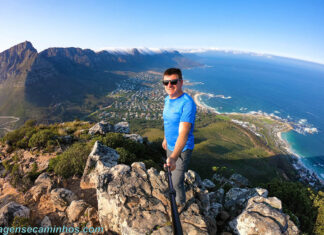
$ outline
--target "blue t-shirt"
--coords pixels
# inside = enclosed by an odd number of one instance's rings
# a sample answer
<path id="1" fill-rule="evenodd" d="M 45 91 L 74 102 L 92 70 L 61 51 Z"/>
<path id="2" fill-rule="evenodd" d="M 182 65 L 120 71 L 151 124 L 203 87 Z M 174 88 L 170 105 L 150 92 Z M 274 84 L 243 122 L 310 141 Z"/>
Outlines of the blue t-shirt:
<path id="1" fill-rule="evenodd" d="M 196 109 L 196 105 L 192 98 L 188 94 L 184 93 L 176 99 L 170 99 L 169 95 L 165 99 L 163 114 L 164 124 L 164 132 L 167 143 L 167 146 L 169 150 L 173 151 L 179 134 L 179 128 L 180 122 L 191 122 L 191 129 L 189 133 L 187 142 L 183 150 L 184 151 L 188 149 L 193 150 L 194 146 L 194 139 L 193 132 L 195 119 Z"/>

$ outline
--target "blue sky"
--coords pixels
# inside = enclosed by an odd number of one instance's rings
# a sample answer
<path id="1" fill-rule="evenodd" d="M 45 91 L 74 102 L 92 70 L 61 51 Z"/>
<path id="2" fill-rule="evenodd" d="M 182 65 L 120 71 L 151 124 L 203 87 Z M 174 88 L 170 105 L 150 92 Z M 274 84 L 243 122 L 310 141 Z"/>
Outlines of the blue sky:
<path id="1" fill-rule="evenodd" d="M 109 47 L 128 48 L 138 47 L 159 48 L 214 48 L 239 50 L 279 55 L 313 61 L 324 64 L 324 1 L 317 0 L 293 1 L 261 0 L 255 1 L 243 0 L 202 1 L 135 0 L 119 1 L 71 0 L 0 0 L 0 52 L 26 40 L 31 41 L 36 49 L 40 51 L 50 47 L 75 47 L 88 48 L 96 50 Z"/>

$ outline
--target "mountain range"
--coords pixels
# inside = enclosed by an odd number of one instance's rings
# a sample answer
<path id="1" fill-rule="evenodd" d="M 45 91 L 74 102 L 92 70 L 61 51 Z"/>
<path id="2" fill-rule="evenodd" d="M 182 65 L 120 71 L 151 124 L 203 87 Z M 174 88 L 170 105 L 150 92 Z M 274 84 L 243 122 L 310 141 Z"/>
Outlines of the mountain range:
<path id="1" fill-rule="evenodd" d="M 176 51 L 162 51 L 148 53 L 142 50 L 136 48 L 128 51 L 102 51 L 96 52 L 92 50 L 71 47 L 69 48 L 49 48 L 38 53 L 30 42 L 26 41 L 0 53 L 0 115 L 12 115 L 20 117 L 24 120 L 32 118 L 37 119 L 53 121 L 62 121 L 81 117 L 81 116 L 94 110 L 98 105 L 109 103 L 109 99 L 103 96 L 108 92 L 115 89 L 117 81 L 128 78 L 115 71 L 128 71 L 137 72 L 151 70 L 162 71 L 169 67 L 176 67 L 185 68 L 199 66 L 200 64 Z"/>

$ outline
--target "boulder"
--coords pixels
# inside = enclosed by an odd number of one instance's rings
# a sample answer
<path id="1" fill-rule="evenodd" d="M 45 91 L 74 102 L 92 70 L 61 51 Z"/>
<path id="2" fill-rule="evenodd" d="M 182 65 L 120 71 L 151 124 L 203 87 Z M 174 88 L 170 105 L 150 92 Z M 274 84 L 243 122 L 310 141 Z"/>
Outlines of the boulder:
<path id="1" fill-rule="evenodd" d="M 63 211 L 69 206 L 72 201 L 77 200 L 77 196 L 71 191 L 67 189 L 63 188 L 56 188 L 51 191 L 50 196 L 55 208 L 56 208 L 59 210 Z"/>
<path id="2" fill-rule="evenodd" d="M 12 223 L 15 217 L 22 217 L 29 218 L 30 214 L 30 209 L 22 205 L 15 202 L 10 202 L 0 209 L 0 227 L 6 227 L 11 226 Z"/>
<path id="3" fill-rule="evenodd" d="M 234 183 L 234 186 L 239 187 L 245 187 L 249 185 L 249 183 L 248 179 L 239 174 L 235 173 L 236 174 L 232 174 L 230 178 L 228 179 Z"/>
<path id="4" fill-rule="evenodd" d="M 146 170 L 144 163 L 132 163 L 131 167 L 121 164 L 117 165 L 102 173 L 99 177 L 99 181 L 97 187 L 98 209 L 98 215 L 100 223 L 106 231 L 110 230 L 117 233 L 124 234 L 170 234 L 171 228 L 169 223 L 171 210 L 168 195 L 168 185 L 165 171 L 158 172 L 153 168 Z M 212 212 L 207 195 L 206 202 L 209 206 L 202 208 L 198 197 L 188 198 L 188 203 L 180 215 L 183 228 L 185 234 L 216 234 L 216 224 L 215 217 L 210 215 L 215 213 L 217 209 L 217 205 L 213 205 L 213 211 Z M 194 185 L 198 177 L 194 174 L 190 174 L 192 180 L 192 184 L 186 184 L 187 189 L 201 194 L 208 195 L 208 191 L 201 190 Z"/>
<path id="5" fill-rule="evenodd" d="M 138 134 L 124 134 L 123 137 L 129 139 L 133 140 L 134 141 L 142 144 L 144 142 L 143 137 L 142 137 Z"/>
<path id="6" fill-rule="evenodd" d="M 26 196 L 27 198 L 31 198 L 35 201 L 38 201 L 43 194 L 48 193 L 49 193 L 52 188 L 53 188 L 54 184 L 49 175 L 45 172 L 45 173 L 40 174 L 36 180 L 35 181 L 35 185 L 31 188 L 28 191 Z"/>
<path id="7" fill-rule="evenodd" d="M 188 185 L 190 185 L 198 187 L 202 187 L 202 182 L 200 177 L 197 173 L 192 170 L 188 170 L 185 174 L 185 183 Z"/>
<path id="8" fill-rule="evenodd" d="M 84 201 L 82 200 L 73 200 L 69 206 L 66 211 L 69 221 L 70 222 L 74 222 L 78 220 L 83 214 L 88 207 L 90 207 L 91 206 Z"/>
<path id="9" fill-rule="evenodd" d="M 99 175 L 103 172 L 116 165 L 117 165 L 118 160 L 119 158 L 119 154 L 113 149 L 101 144 L 100 142 L 96 141 L 90 154 L 87 160 L 86 164 L 81 181 L 81 186 L 84 187 L 86 186 L 91 187 L 96 187 L 98 175 Z"/>
<path id="10" fill-rule="evenodd" d="M 299 230 L 291 220 L 289 220 L 289 216 L 283 213 L 281 209 L 281 201 L 275 197 L 267 198 L 259 196 L 256 196 L 249 199 L 246 206 L 241 214 L 236 218 L 228 223 L 234 234 L 288 234 L 290 235 L 299 234 Z"/>
<path id="11" fill-rule="evenodd" d="M 227 182 L 230 181 L 221 175 L 216 173 L 212 176 L 212 181 L 216 183 L 218 185 L 222 185 Z"/>
<path id="12" fill-rule="evenodd" d="M 92 135 L 99 134 L 104 135 L 109 132 L 114 132 L 115 130 L 113 125 L 108 123 L 104 121 L 102 121 L 96 124 L 92 127 L 89 130 L 89 134 Z"/>
<path id="13" fill-rule="evenodd" d="M 225 198 L 224 207 L 227 210 L 231 213 L 232 217 L 237 216 L 241 211 L 245 205 L 248 200 L 252 197 L 257 196 L 267 196 L 267 190 L 263 189 L 255 188 L 231 188 L 226 194 Z"/>
<path id="14" fill-rule="evenodd" d="M 216 187 L 216 186 L 212 181 L 208 179 L 204 179 L 202 182 L 202 185 L 207 189 L 212 189 Z"/>
<path id="15" fill-rule="evenodd" d="M 128 134 L 130 133 L 129 124 L 128 122 L 120 122 L 114 125 L 114 131 L 120 133 Z"/>
<path id="16" fill-rule="evenodd" d="M 223 188 L 219 188 L 218 190 L 214 192 L 211 192 L 210 191 L 209 196 L 211 203 L 216 202 L 222 204 L 223 204 L 225 192 Z"/>

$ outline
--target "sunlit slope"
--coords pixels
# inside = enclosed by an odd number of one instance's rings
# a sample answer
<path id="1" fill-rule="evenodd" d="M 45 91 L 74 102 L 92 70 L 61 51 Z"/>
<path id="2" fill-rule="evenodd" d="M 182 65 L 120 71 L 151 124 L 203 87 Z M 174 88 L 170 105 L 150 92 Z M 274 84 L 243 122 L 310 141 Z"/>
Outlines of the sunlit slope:
<path id="1" fill-rule="evenodd" d="M 233 123 L 226 117 L 198 117 L 194 134 L 195 136 L 195 147 L 189 168 L 198 172 L 202 178 L 209 178 L 214 174 L 213 167 L 226 167 L 228 175 L 232 172 L 236 172 L 241 174 L 248 178 L 253 183 L 259 183 L 268 181 L 275 177 L 286 177 L 286 175 L 291 175 L 292 170 L 286 156 L 278 154 L 277 150 L 272 151 L 266 144 L 264 140 L 256 136 L 249 131 Z M 150 141 L 153 141 L 163 137 L 163 130 L 156 128 L 149 128 L 142 131 L 142 136 L 147 136 Z"/>

